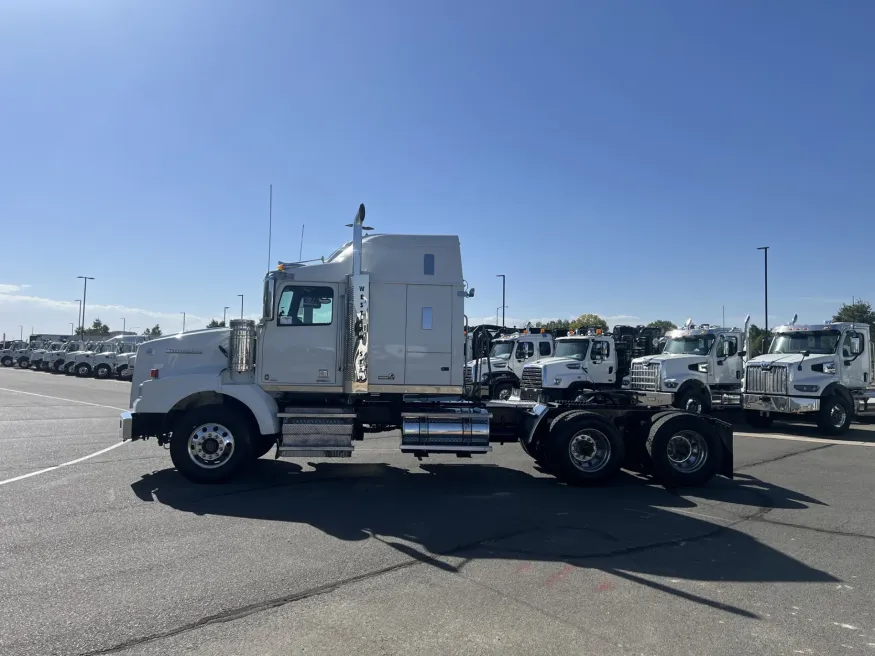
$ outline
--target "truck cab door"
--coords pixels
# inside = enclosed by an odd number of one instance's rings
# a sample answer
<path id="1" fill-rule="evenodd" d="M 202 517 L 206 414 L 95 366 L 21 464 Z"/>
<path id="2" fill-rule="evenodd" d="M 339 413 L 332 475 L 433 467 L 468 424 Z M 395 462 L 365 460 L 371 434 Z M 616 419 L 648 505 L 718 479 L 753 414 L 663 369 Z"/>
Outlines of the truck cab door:
<path id="1" fill-rule="evenodd" d="M 532 341 L 527 341 L 519 340 L 516 345 L 515 351 L 511 363 L 512 371 L 519 377 L 521 377 L 523 368 L 528 364 L 536 359 L 534 344 Z"/>
<path id="2" fill-rule="evenodd" d="M 852 389 L 866 388 L 872 381 L 868 380 L 869 376 L 869 359 L 868 350 L 869 346 L 866 342 L 864 333 L 855 331 L 849 331 L 843 336 L 839 351 L 841 371 L 840 380 L 843 385 Z"/>
<path id="3" fill-rule="evenodd" d="M 586 365 L 588 375 L 594 385 L 607 385 L 615 382 L 617 373 L 616 356 L 611 347 L 611 343 L 606 339 L 592 339 L 588 361 Z"/>
<path id="4" fill-rule="evenodd" d="M 714 382 L 721 385 L 740 384 L 743 373 L 743 365 L 742 358 L 739 354 L 738 336 L 720 334 L 714 347 L 715 359 Z"/>
<path id="5" fill-rule="evenodd" d="M 277 295 L 278 300 L 273 319 L 266 323 L 259 350 L 260 359 L 257 368 L 260 383 L 266 386 L 281 385 L 315 387 L 337 385 L 338 347 L 338 327 L 341 323 L 342 315 L 337 284 L 325 283 L 311 283 L 290 281 L 283 284 Z"/>

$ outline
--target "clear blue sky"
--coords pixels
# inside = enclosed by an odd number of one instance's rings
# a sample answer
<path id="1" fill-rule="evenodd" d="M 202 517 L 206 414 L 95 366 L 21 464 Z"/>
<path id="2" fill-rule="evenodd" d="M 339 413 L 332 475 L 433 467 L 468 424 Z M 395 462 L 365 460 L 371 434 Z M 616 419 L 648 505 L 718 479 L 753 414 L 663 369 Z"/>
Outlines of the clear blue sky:
<path id="1" fill-rule="evenodd" d="M 369 223 L 382 232 L 430 232 L 461 235 L 466 279 L 478 292 L 466 309 L 472 319 L 490 316 L 501 303 L 500 273 L 508 274 L 507 316 L 516 319 L 564 317 L 590 311 L 631 323 L 659 318 L 718 322 L 724 303 L 729 324 L 749 313 L 763 325 L 762 255 L 755 247 L 770 244 L 770 324 L 798 312 L 801 320 L 820 321 L 853 296 L 875 300 L 875 38 L 875 2 L 811 1 L 530 2 L 274 1 L 85 2 L 6 0 L 0 10 L 0 330 L 17 336 L 19 324 L 45 332 L 69 330 L 82 289 L 76 275 L 90 274 L 88 321 L 97 315 L 116 328 L 124 315 L 129 328 L 159 321 L 166 330 L 178 330 L 185 310 L 192 328 L 245 296 L 247 315 L 259 312 L 261 278 L 267 265 L 268 184 L 274 187 L 273 260 L 297 258 L 301 223 L 306 223 L 304 257 L 326 255 L 349 237 L 347 224 L 361 201 L 368 207 Z"/>

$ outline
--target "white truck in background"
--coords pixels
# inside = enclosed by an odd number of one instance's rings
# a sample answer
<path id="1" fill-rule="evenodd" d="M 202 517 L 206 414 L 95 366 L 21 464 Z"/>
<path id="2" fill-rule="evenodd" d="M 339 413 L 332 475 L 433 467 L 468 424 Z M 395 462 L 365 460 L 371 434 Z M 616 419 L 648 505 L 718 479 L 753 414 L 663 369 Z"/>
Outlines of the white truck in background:
<path id="1" fill-rule="evenodd" d="M 232 320 L 229 328 L 207 329 L 150 340 L 139 347 L 131 387 L 130 410 L 120 416 L 120 435 L 123 440 L 156 438 L 159 445 L 167 446 L 178 473 L 194 482 L 224 482 L 274 448 L 278 457 L 348 458 L 365 433 L 399 430 L 399 451 L 421 458 L 434 454 L 464 457 L 491 452 L 491 441 L 519 441 L 524 451 L 570 485 L 604 482 L 645 451 L 653 476 L 670 485 L 698 485 L 718 474 L 732 476 L 732 426 L 715 418 L 639 406 L 618 395 L 601 404 L 535 404 L 518 401 L 483 401 L 464 381 L 464 303 L 469 294 L 463 281 L 460 240 L 454 236 L 376 234 L 363 237 L 364 205 L 353 220 L 353 240 L 319 263 L 284 263 L 264 277 L 262 320 Z"/>
<path id="2" fill-rule="evenodd" d="M 115 336 L 103 342 L 101 349 L 87 361 L 91 368 L 89 373 L 95 377 L 101 379 L 117 376 L 118 368 L 127 366 L 127 354 L 135 352 L 138 345 L 145 340 L 142 336 L 131 335 Z"/>
<path id="3" fill-rule="evenodd" d="M 137 351 L 135 350 L 128 354 L 124 354 L 124 359 L 118 366 L 117 375 L 120 380 L 131 378 L 132 379 L 134 374 L 137 356 Z"/>
<path id="4" fill-rule="evenodd" d="M 521 332 L 505 335 L 492 340 L 488 357 L 477 358 L 467 363 L 465 369 L 465 382 L 478 385 L 481 396 L 495 399 L 506 400 L 510 398 L 514 389 L 520 388 L 520 378 L 525 366 L 542 358 L 550 357 L 554 351 L 553 336 L 542 329 L 532 332 L 527 328 Z"/>
<path id="5" fill-rule="evenodd" d="M 74 339 L 61 344 L 60 348 L 52 348 L 46 355 L 44 360 L 47 365 L 47 369 L 52 372 L 58 373 L 64 370 L 65 361 L 69 353 L 81 350 L 85 348 L 85 342 Z"/>
<path id="6" fill-rule="evenodd" d="M 747 423 L 758 428 L 767 428 L 775 418 L 813 418 L 821 430 L 828 435 L 839 435 L 848 431 L 853 419 L 875 416 L 875 390 L 872 386 L 874 373 L 871 357 L 870 326 L 864 323 L 830 322 L 814 325 L 797 325 L 795 316 L 791 323 L 776 327 L 768 353 L 748 360 L 744 378 L 743 401 Z"/>
<path id="7" fill-rule="evenodd" d="M 86 354 L 93 354 L 95 348 L 99 348 L 100 342 L 85 341 L 83 342 L 77 342 L 78 350 L 70 350 L 66 352 L 63 367 L 63 372 L 67 375 L 72 375 L 76 374 L 76 367 L 81 362 L 80 357 Z"/>
<path id="8" fill-rule="evenodd" d="M 8 344 L 5 348 L 0 349 L 0 364 L 5 367 L 12 367 L 17 363 L 16 356 L 17 353 L 27 348 L 27 343 L 19 340 L 14 340 Z"/>
<path id="9" fill-rule="evenodd" d="M 742 403 L 742 381 L 747 354 L 748 332 L 750 318 L 748 314 L 743 329 L 702 324 L 697 326 L 689 318 L 682 328 L 667 332 L 665 347 L 661 353 L 633 359 L 630 373 L 630 386 L 643 404 L 654 407 L 670 406 L 696 413 L 707 413 L 716 408 L 740 408 Z"/>
<path id="10" fill-rule="evenodd" d="M 32 352 L 30 366 L 38 370 L 45 370 L 49 369 L 53 353 L 63 348 L 63 342 L 46 342 L 43 347 Z"/>

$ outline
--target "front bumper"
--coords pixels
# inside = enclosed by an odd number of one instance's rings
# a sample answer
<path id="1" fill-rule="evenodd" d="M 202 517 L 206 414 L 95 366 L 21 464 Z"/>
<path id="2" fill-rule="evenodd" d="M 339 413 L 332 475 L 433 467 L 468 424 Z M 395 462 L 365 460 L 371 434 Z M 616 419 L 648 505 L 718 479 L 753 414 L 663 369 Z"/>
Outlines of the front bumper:
<path id="1" fill-rule="evenodd" d="M 633 390 L 638 401 L 643 405 L 650 407 L 656 407 L 673 406 L 675 398 L 674 393 L 668 392 L 647 391 Z"/>
<path id="2" fill-rule="evenodd" d="M 779 396 L 770 396 L 758 394 L 744 394 L 744 400 L 743 405 L 746 410 L 752 410 L 764 412 L 773 412 L 785 414 L 802 414 L 820 411 L 820 399 L 809 397 Z"/>

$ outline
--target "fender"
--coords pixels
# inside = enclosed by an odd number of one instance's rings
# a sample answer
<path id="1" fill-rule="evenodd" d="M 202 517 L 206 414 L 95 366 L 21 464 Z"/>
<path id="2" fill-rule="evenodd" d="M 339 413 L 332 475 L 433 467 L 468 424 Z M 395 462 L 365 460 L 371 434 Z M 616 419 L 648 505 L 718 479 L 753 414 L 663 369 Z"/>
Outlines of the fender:
<path id="1" fill-rule="evenodd" d="M 166 415 L 180 402 L 199 393 L 208 392 L 227 395 L 240 401 L 252 412 L 262 434 L 276 434 L 280 432 L 280 420 L 277 415 L 278 407 L 274 399 L 258 385 L 252 384 L 241 385 L 229 384 L 223 385 L 219 374 L 188 374 L 164 378 L 148 379 L 140 385 L 139 396 L 132 405 L 132 411 L 137 414 L 155 414 Z"/>
<path id="2" fill-rule="evenodd" d="M 682 383 L 675 393 L 675 398 L 679 398 L 683 394 L 692 389 L 695 389 L 703 394 L 708 405 L 710 408 L 711 402 L 711 393 L 709 388 L 703 383 L 697 379 L 688 379 Z"/>
<path id="3" fill-rule="evenodd" d="M 821 393 L 820 398 L 823 399 L 833 395 L 840 396 L 848 403 L 850 408 L 854 411 L 855 407 L 853 398 L 848 389 L 840 383 L 836 381 L 829 384 Z"/>

